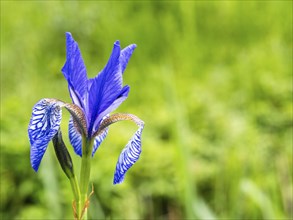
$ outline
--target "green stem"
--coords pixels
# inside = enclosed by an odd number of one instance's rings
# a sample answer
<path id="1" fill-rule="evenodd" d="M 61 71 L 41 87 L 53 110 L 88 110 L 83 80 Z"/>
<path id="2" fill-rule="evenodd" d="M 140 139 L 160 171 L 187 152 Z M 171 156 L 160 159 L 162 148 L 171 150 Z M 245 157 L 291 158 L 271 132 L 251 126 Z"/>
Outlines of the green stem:
<path id="1" fill-rule="evenodd" d="M 87 197 L 89 181 L 90 176 L 91 164 L 91 155 L 92 145 L 93 141 L 88 139 L 85 137 L 83 137 L 82 140 L 83 140 L 82 145 L 82 158 L 80 176 L 80 188 L 81 196 L 80 201 L 82 205 L 82 207 L 81 214 L 84 210 L 83 220 L 87 220 L 87 210 L 86 203 L 88 198 Z"/>
<path id="2" fill-rule="evenodd" d="M 72 190 L 74 195 L 75 201 L 76 211 L 75 215 L 76 213 L 79 217 L 81 213 L 81 203 L 80 199 L 81 195 L 80 196 L 80 191 L 77 179 L 78 178 L 74 175 L 73 177 L 69 179 L 71 184 Z"/>

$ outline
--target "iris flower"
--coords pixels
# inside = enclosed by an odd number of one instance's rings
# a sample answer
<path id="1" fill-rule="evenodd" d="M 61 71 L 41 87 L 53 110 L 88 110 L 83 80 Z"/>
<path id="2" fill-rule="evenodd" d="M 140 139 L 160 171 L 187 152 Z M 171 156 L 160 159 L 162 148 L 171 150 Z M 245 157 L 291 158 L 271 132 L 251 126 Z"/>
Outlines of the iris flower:
<path id="1" fill-rule="evenodd" d="M 86 69 L 77 43 L 70 33 L 66 33 L 66 61 L 62 69 L 63 74 L 68 83 L 68 87 L 72 103 L 67 103 L 60 100 L 48 98 L 42 99 L 34 105 L 28 129 L 28 133 L 30 142 L 30 155 L 31 165 L 34 170 L 38 171 L 41 161 L 49 143 L 58 132 L 60 128 L 62 113 L 62 108 L 67 109 L 71 115 L 69 122 L 69 139 L 75 153 L 81 157 L 86 157 L 93 156 L 101 143 L 107 135 L 109 125 L 122 120 L 131 120 L 137 124 L 138 129 L 122 151 L 118 159 L 115 170 L 113 183 L 115 184 L 123 182 L 125 174 L 132 165 L 138 160 L 141 153 L 141 134 L 144 127 L 144 122 L 132 114 L 118 113 L 110 115 L 128 96 L 130 88 L 128 85 L 123 86 L 122 77 L 127 65 L 136 45 L 132 44 L 121 50 L 119 41 L 116 41 L 109 59 L 105 66 L 96 77 L 88 79 Z"/>

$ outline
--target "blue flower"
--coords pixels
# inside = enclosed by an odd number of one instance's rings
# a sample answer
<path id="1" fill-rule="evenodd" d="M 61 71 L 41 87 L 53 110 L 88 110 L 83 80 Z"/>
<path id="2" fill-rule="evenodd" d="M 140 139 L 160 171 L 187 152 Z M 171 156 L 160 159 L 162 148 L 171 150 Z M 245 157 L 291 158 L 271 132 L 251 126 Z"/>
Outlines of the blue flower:
<path id="1" fill-rule="evenodd" d="M 122 76 L 136 45 L 132 44 L 121 50 L 119 41 L 115 42 L 112 52 L 107 64 L 97 76 L 91 79 L 88 79 L 85 66 L 77 43 L 70 33 L 66 33 L 66 61 L 62 69 L 63 74 L 68 83 L 69 92 L 73 103 L 68 103 L 55 99 L 42 99 L 33 107 L 32 116 L 29 125 L 28 132 L 31 148 L 30 158 L 33 169 L 37 171 L 41 161 L 49 143 L 57 132 L 60 126 L 63 107 L 69 111 L 71 115 L 69 123 L 69 140 L 76 154 L 82 157 L 84 152 L 90 152 L 93 156 L 101 143 L 107 135 L 109 125 L 118 121 L 125 120 L 132 120 L 138 125 L 138 129 L 122 151 L 118 159 L 114 176 L 114 184 L 122 182 L 127 171 L 139 158 L 141 151 L 141 134 L 145 123 L 137 117 L 131 114 L 124 114 L 120 113 L 108 115 L 113 111 L 128 97 L 130 87 L 127 85 L 123 87 Z M 92 141 L 93 145 L 91 149 L 82 149 L 82 140 Z"/>

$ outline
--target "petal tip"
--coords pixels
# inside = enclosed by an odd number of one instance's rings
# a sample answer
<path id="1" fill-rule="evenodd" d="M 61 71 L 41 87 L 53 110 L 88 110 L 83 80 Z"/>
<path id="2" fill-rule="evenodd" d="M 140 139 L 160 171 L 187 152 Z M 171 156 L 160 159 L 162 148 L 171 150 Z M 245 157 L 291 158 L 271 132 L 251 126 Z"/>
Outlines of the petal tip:
<path id="1" fill-rule="evenodd" d="M 114 42 L 114 46 L 119 46 L 120 48 L 120 42 L 121 41 L 117 40 Z"/>
<path id="2" fill-rule="evenodd" d="M 32 164 L 32 167 L 35 172 L 39 172 L 38 171 L 39 166 L 35 164 Z"/>
<path id="3" fill-rule="evenodd" d="M 124 179 L 124 175 L 119 177 L 120 176 L 115 175 L 113 182 L 114 185 L 121 184 L 122 183 Z"/>
<path id="4" fill-rule="evenodd" d="M 67 43 L 74 42 L 74 40 L 71 33 L 70 32 L 66 32 L 65 34 Z"/>

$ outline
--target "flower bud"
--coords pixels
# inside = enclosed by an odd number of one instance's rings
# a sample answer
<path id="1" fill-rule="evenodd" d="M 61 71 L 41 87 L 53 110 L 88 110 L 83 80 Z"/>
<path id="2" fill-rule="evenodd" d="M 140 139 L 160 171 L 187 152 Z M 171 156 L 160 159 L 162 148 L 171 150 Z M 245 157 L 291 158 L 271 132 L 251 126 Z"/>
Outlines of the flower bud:
<path id="1" fill-rule="evenodd" d="M 64 142 L 63 142 L 61 130 L 59 129 L 58 131 L 52 139 L 56 155 L 60 164 L 62 169 L 66 175 L 69 179 L 73 177 L 74 177 L 74 173 L 72 160 L 70 155 L 66 147 Z"/>

